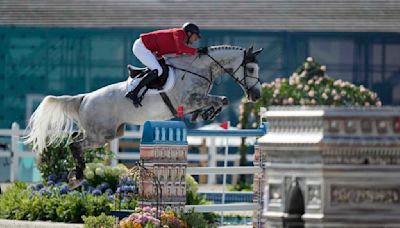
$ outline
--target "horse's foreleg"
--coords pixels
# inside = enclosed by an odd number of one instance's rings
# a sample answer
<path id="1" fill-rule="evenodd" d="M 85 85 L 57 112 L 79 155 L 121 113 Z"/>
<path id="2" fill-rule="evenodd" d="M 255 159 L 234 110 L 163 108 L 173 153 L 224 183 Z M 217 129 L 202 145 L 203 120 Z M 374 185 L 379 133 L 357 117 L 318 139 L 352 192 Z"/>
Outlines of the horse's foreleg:
<path id="1" fill-rule="evenodd" d="M 211 120 L 215 118 L 229 103 L 228 99 L 224 96 L 206 95 L 192 94 L 194 95 L 190 96 L 189 102 L 191 102 L 191 106 L 198 110 L 194 112 L 194 117 L 193 115 L 191 121 L 207 120 Z"/>

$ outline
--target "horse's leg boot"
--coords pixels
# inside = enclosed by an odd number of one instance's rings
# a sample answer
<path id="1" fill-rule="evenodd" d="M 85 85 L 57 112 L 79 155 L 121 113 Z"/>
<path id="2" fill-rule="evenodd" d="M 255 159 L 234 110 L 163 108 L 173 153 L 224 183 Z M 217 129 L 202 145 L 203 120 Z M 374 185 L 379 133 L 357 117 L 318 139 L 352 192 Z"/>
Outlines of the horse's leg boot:
<path id="1" fill-rule="evenodd" d="M 135 89 L 127 93 L 125 96 L 133 101 L 133 105 L 136 107 L 142 106 L 141 101 L 144 94 L 140 97 L 138 95 L 142 88 L 144 87 L 154 80 L 157 79 L 158 75 L 158 70 L 156 69 L 151 71 L 139 82 L 139 83 Z"/>

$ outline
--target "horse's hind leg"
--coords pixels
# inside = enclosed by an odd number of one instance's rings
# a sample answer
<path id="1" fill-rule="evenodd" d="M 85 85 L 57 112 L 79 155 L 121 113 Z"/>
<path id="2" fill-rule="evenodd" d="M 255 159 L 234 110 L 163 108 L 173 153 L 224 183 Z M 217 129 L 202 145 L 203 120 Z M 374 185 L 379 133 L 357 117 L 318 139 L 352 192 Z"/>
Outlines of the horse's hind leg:
<path id="1" fill-rule="evenodd" d="M 83 178 L 84 177 L 83 172 L 85 168 L 84 150 L 88 148 L 92 148 L 96 146 L 92 141 L 87 138 L 83 138 L 83 134 L 78 134 L 80 135 L 75 135 L 74 140 L 70 145 L 70 148 L 75 161 L 75 170 L 71 171 L 68 177 L 69 180 L 72 185 L 76 185 L 76 183 L 71 183 L 74 182 L 78 181 L 80 182 Z"/>

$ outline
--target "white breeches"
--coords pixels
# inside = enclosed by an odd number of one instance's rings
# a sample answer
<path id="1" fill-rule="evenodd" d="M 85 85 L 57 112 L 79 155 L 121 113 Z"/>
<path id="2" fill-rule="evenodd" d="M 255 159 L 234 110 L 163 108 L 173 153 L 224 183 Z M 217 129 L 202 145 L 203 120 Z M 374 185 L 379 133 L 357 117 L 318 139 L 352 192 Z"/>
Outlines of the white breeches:
<path id="1" fill-rule="evenodd" d="M 161 75 L 163 71 L 155 56 L 151 51 L 146 48 L 141 39 L 142 38 L 138 38 L 134 43 L 132 49 L 133 52 L 136 57 L 146 66 L 151 70 L 157 69 L 158 70 L 158 74 L 159 76 Z"/>

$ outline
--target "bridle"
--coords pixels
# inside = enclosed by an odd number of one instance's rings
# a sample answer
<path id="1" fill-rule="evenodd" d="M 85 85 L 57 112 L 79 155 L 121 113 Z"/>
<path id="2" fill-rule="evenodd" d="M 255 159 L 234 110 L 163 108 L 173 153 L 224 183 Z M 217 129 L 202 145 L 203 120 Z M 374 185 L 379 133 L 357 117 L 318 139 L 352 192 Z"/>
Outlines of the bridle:
<path id="1" fill-rule="evenodd" d="M 206 55 L 211 59 L 222 69 L 230 76 L 239 84 L 245 89 L 247 94 L 259 83 L 261 84 L 259 77 L 257 77 L 251 76 L 247 74 L 247 64 L 253 62 L 256 63 L 255 58 L 252 62 L 249 58 L 247 58 L 247 54 L 245 49 L 243 52 L 243 60 L 241 64 L 233 71 L 231 71 L 227 69 L 220 63 L 217 60 L 207 53 Z M 194 72 L 184 69 L 173 66 L 174 65 L 167 65 L 171 67 L 191 74 L 201 78 L 205 80 L 211 85 L 212 83 L 212 77 L 210 81 L 210 79 L 204 76 Z M 242 79 L 240 79 L 234 76 L 236 72 L 241 68 L 239 67 L 243 67 L 244 73 L 244 75 Z M 248 87 L 246 78 L 251 78 L 256 79 L 256 81 L 252 86 Z"/>
<path id="2" fill-rule="evenodd" d="M 247 74 L 247 64 L 252 62 L 247 59 L 246 50 L 244 50 L 243 60 L 242 62 L 232 73 L 218 62 L 217 60 L 207 53 L 206 55 L 210 58 L 222 69 L 238 83 L 245 88 L 247 94 L 259 83 L 261 84 L 259 77 L 257 77 L 251 76 Z M 236 72 L 241 68 L 239 67 L 243 67 L 244 73 L 244 74 L 243 78 L 239 80 L 238 78 L 234 76 Z M 247 86 L 247 82 L 246 78 L 252 78 L 256 79 L 256 83 L 255 83 L 250 87 Z M 257 61 L 253 61 L 254 63 Z"/>

